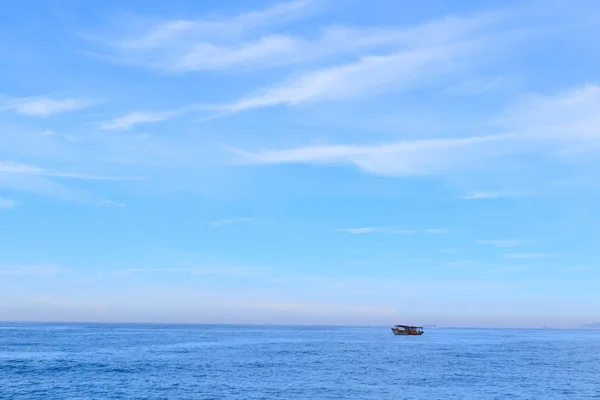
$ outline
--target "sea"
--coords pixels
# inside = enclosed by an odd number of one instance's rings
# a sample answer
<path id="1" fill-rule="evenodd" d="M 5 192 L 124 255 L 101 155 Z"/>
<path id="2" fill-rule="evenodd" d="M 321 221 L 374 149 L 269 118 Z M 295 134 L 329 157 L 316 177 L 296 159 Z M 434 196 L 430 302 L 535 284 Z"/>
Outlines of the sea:
<path id="1" fill-rule="evenodd" d="M 465 329 L 426 329 L 423 336 L 394 336 L 388 327 L 257 326 L 61 323 L 0 323 L 0 399 L 248 399 L 510 399 L 600 399 L 600 331 L 585 330 Z"/>

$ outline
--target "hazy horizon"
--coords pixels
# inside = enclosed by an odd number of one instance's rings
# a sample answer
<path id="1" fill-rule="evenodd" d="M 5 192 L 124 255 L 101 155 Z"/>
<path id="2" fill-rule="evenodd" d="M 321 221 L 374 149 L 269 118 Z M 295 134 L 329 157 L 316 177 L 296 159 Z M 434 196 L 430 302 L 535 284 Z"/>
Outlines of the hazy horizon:
<path id="1" fill-rule="evenodd" d="M 139 325 L 173 325 L 178 326 L 182 325 L 187 326 L 229 326 L 252 327 L 286 327 L 290 328 L 299 327 L 312 327 L 317 328 L 321 327 L 344 328 L 368 328 L 389 329 L 396 323 L 384 324 L 344 324 L 308 323 L 304 324 L 296 323 L 278 323 L 274 322 L 270 323 L 266 322 L 262 323 L 252 322 L 219 322 L 165 321 L 123 321 L 113 320 L 109 321 L 81 320 L 0 320 L 0 324 L 76 324 Z M 414 324 L 414 326 L 423 326 L 425 330 L 438 329 L 507 329 L 530 330 L 543 330 L 547 329 L 566 330 L 600 330 L 600 322 L 575 326 L 563 326 L 559 327 L 553 326 L 499 326 L 489 325 L 485 326 L 469 325 L 448 325 L 426 324 Z"/>

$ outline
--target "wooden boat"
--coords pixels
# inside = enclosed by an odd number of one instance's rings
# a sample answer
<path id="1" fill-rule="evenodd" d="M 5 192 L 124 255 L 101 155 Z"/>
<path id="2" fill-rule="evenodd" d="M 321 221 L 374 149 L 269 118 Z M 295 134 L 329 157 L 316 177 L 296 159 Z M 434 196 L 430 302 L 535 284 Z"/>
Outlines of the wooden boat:
<path id="1" fill-rule="evenodd" d="M 397 325 L 396 325 L 392 328 L 392 332 L 396 335 L 422 335 L 423 333 L 423 328 L 419 326 Z"/>

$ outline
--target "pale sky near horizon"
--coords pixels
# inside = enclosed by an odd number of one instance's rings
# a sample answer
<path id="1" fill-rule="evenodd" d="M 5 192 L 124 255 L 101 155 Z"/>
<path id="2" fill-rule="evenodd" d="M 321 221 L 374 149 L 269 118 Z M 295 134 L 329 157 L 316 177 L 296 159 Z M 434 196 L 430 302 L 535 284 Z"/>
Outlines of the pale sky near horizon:
<path id="1" fill-rule="evenodd" d="M 572 327 L 600 321 L 600 41 L 600 3 L 591 0 L 406 2 L 394 0 L 201 1 L 118 1 L 35 0 L 2 4 L 0 19 L 0 320 L 175 322 L 386 325 L 401 323 L 459 326 Z"/>

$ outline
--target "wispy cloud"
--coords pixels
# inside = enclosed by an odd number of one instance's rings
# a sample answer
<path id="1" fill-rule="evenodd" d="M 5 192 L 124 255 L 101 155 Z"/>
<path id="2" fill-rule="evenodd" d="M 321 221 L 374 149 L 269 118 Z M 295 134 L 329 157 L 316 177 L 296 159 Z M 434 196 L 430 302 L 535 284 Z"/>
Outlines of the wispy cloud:
<path id="1" fill-rule="evenodd" d="M 464 196 L 462 196 L 463 199 L 472 200 L 477 200 L 496 199 L 501 198 L 506 196 L 502 193 L 501 192 L 479 191 L 475 191 L 477 192 L 472 192 Z"/>
<path id="2" fill-rule="evenodd" d="M 489 245 L 497 247 L 516 247 L 524 245 L 529 243 L 531 242 L 527 240 L 505 239 L 502 239 L 498 240 L 480 240 L 479 243 L 487 245 Z"/>
<path id="3" fill-rule="evenodd" d="M 138 177 L 130 177 L 108 176 L 76 173 L 65 171 L 57 171 L 43 168 L 33 165 L 9 161 L 0 161 L 0 187 L 4 187 L 13 190 L 57 198 L 64 200 L 78 202 L 102 205 L 115 205 L 120 203 L 111 202 L 107 200 L 99 199 L 83 190 L 63 185 L 60 181 L 65 180 L 110 181 L 128 181 L 142 179 Z"/>
<path id="4" fill-rule="evenodd" d="M 234 277 L 240 277 L 240 278 L 253 276 L 259 273 L 258 269 L 248 268 L 220 267 L 174 267 L 170 268 L 166 267 L 130 268 L 119 269 L 111 272 L 117 275 L 126 275 L 150 273 L 185 273 L 193 275 L 218 275 Z"/>
<path id="5" fill-rule="evenodd" d="M 30 276 L 35 275 L 40 276 L 44 276 L 60 274 L 67 272 L 68 270 L 59 266 L 53 265 L 43 265 L 21 266 L 12 266 L 8 267 L 0 264 L 0 276 Z"/>
<path id="6" fill-rule="evenodd" d="M 92 103 L 88 100 L 72 98 L 66 98 L 56 99 L 48 97 L 32 97 L 28 98 L 9 98 L 4 100 L 0 99 L 0 111 L 12 111 L 25 116 L 42 117 L 46 117 L 57 114 L 78 110 L 89 107 Z"/>
<path id="7" fill-rule="evenodd" d="M 434 228 L 430 228 L 428 229 L 427 229 L 422 230 L 426 233 L 435 235 L 448 233 L 448 230 L 444 229 Z"/>
<path id="8" fill-rule="evenodd" d="M 11 209 L 15 208 L 18 204 L 19 203 L 11 199 L 5 198 L 0 197 L 0 209 Z"/>
<path id="9" fill-rule="evenodd" d="M 136 181 L 143 180 L 146 179 L 142 177 L 128 176 L 105 176 L 99 175 L 85 174 L 66 172 L 59 172 L 47 171 L 44 175 L 53 177 L 74 179 L 87 180 L 110 181 Z"/>
<path id="10" fill-rule="evenodd" d="M 447 89 L 447 93 L 459 95 L 469 95 L 478 94 L 503 88 L 507 84 L 506 80 L 498 76 L 488 77 L 468 78 L 458 84 Z"/>
<path id="11" fill-rule="evenodd" d="M 455 261 L 447 262 L 445 265 L 449 267 L 471 267 L 475 265 L 476 264 L 474 261 L 470 260 L 462 260 L 458 261 Z"/>
<path id="12" fill-rule="evenodd" d="M 280 34 L 264 34 L 269 30 L 309 15 L 318 9 L 316 2 L 299 0 L 277 3 L 261 10 L 250 11 L 233 16 L 220 18 L 159 20 L 146 23 L 141 18 L 120 21 L 123 26 L 142 26 L 135 32 L 118 26 L 116 32 L 104 33 L 101 38 L 88 36 L 105 47 L 98 56 L 115 62 L 173 72 L 179 72 L 231 68 L 246 68 L 250 65 L 257 66 L 266 66 L 293 58 L 300 54 L 298 47 L 302 45 L 293 38 Z M 106 36 L 113 37 L 106 40 Z"/>
<path id="13" fill-rule="evenodd" d="M 281 84 L 263 89 L 260 93 L 243 98 L 233 103 L 214 107 L 216 111 L 233 113 L 245 110 L 283 105 L 293 106 L 304 103 L 333 100 L 351 99 L 375 94 L 405 90 L 420 85 L 428 85 L 433 77 L 446 73 L 452 64 L 445 62 L 465 47 L 464 44 L 450 45 L 396 52 L 383 55 L 365 56 L 353 63 L 312 71 Z"/>
<path id="14" fill-rule="evenodd" d="M 368 234 L 375 233 L 398 234 L 410 234 L 421 233 L 434 234 L 432 235 L 447 233 L 449 230 L 441 229 L 425 229 L 403 228 L 376 227 L 375 227 L 360 227 L 356 228 L 345 228 L 337 229 L 337 231 L 352 234 Z"/>
<path id="15" fill-rule="evenodd" d="M 377 51 L 388 50 L 392 47 L 404 47 L 431 46 L 450 42 L 465 38 L 474 32 L 479 32 L 500 19 L 501 13 L 487 13 L 464 17 L 450 17 L 428 22 L 422 25 L 394 28 L 330 26 L 319 31 L 317 35 L 303 36 L 297 33 L 291 34 L 279 31 L 281 27 L 295 20 L 307 17 L 322 8 L 322 2 L 308 1 L 293 1 L 285 3 L 278 3 L 267 8 L 220 19 L 159 20 L 146 25 L 138 19 L 133 23 L 123 20 L 123 25 L 132 26 L 147 25 L 135 32 L 129 33 L 110 32 L 97 41 L 105 46 L 100 56 L 116 62 L 173 72 L 225 69 L 236 72 L 252 68 L 264 68 L 321 59 L 326 60 L 335 55 L 356 53 L 360 51 Z"/>
<path id="16" fill-rule="evenodd" d="M 214 227 L 221 227 L 227 225 L 239 223 L 245 223 L 254 222 L 258 221 L 258 218 L 254 217 L 238 217 L 236 218 L 230 218 L 212 221 L 208 223 Z"/>
<path id="17" fill-rule="evenodd" d="M 235 37 L 243 36 L 253 29 L 262 29 L 290 22 L 299 18 L 306 16 L 305 12 L 310 10 L 311 2 L 303 0 L 280 2 L 263 9 L 242 13 L 235 16 L 218 19 L 202 20 L 166 20 L 155 22 L 147 30 L 137 37 L 125 38 L 113 43 L 116 46 L 129 49 L 154 49 L 171 45 L 175 42 L 196 43 L 204 37 L 208 36 L 214 39 L 220 36 Z"/>
<path id="18" fill-rule="evenodd" d="M 555 255 L 544 253 L 510 253 L 505 255 L 506 258 L 513 259 L 530 259 L 547 258 L 552 257 Z"/>
<path id="19" fill-rule="evenodd" d="M 481 45 L 489 39 L 485 30 L 502 19 L 503 12 L 491 12 L 462 17 L 448 17 L 413 26 L 383 29 L 379 28 L 327 27 L 317 39 L 292 36 L 278 33 L 246 39 L 247 29 L 238 22 L 233 23 L 220 21 L 215 29 L 212 22 L 176 21 L 163 21 L 138 38 L 116 40 L 112 44 L 119 52 L 118 59 L 170 71 L 181 71 L 215 69 L 231 69 L 238 72 L 245 69 L 296 63 L 317 59 L 326 61 L 326 66 L 310 70 L 296 75 L 227 104 L 216 105 L 194 104 L 167 111 L 134 112 L 103 124 L 104 129 L 128 129 L 138 123 L 158 122 L 195 111 L 215 112 L 201 120 L 221 117 L 246 110 L 282 105 L 293 106 L 301 104 L 331 100 L 343 100 L 383 93 L 402 91 L 421 86 L 431 85 L 432 81 L 455 70 L 461 58 L 473 53 L 476 48 L 486 49 Z M 279 12 L 263 11 L 256 14 L 261 16 L 258 20 L 266 23 L 265 16 L 280 18 L 284 12 L 298 13 L 298 8 L 307 8 L 308 2 L 295 2 L 274 6 Z M 222 25 L 235 30 L 238 34 L 212 36 Z M 351 61 L 334 63 L 332 57 L 341 54 L 352 56 Z M 230 43 L 219 43 L 223 38 L 234 41 Z"/>
<path id="20" fill-rule="evenodd" d="M 101 176 L 98 175 L 84 174 L 68 172 L 63 172 L 47 170 L 39 167 L 27 164 L 8 161 L 0 161 L 0 173 L 13 174 L 32 175 L 74 179 L 89 180 L 107 180 L 111 181 L 134 180 L 139 180 L 144 178 L 136 177 Z"/>
<path id="21" fill-rule="evenodd" d="M 122 117 L 119 117 L 111 121 L 104 122 L 101 126 L 102 129 L 107 130 L 127 130 L 139 124 L 163 121 L 170 119 L 185 112 L 187 110 L 174 110 L 176 111 L 153 112 L 133 112 Z"/>
<path id="22" fill-rule="evenodd" d="M 524 271 L 529 270 L 529 267 L 523 266 L 502 266 L 498 267 L 491 267 L 483 270 L 482 272 L 486 274 L 503 274 L 507 273 L 520 272 Z"/>
<path id="23" fill-rule="evenodd" d="M 399 176 L 435 175 L 479 165 L 480 162 L 501 154 L 503 150 L 499 144 L 510 138 L 510 134 L 489 136 L 445 139 L 431 139 L 408 141 L 377 145 L 340 145 L 312 146 L 283 150 L 264 151 L 255 153 L 233 148 L 228 148 L 240 157 L 240 162 L 248 164 L 281 164 L 298 163 L 322 165 L 331 164 L 335 165 L 350 164 L 368 172 L 380 175 Z"/>
<path id="24" fill-rule="evenodd" d="M 551 95 L 530 95 L 517 102 L 501 121 L 510 127 L 521 132 L 534 139 L 552 140 L 577 144 L 577 149 L 581 150 L 588 149 L 597 150 L 598 147 L 590 147 L 590 142 L 597 142 L 600 138 L 600 86 L 589 84 L 588 85 L 575 87 L 570 90 Z"/>
<path id="25" fill-rule="evenodd" d="M 338 229 L 338 231 L 353 234 L 362 234 L 380 232 L 382 228 L 372 227 L 361 227 L 359 228 L 346 228 Z"/>
<path id="26" fill-rule="evenodd" d="M 337 145 L 309 146 L 280 150 L 264 150 L 256 152 L 229 147 L 230 151 L 238 156 L 238 162 L 244 164 L 279 164 L 352 165 L 366 172 L 378 175 L 397 176 L 441 175 L 465 171 L 480 171 L 492 163 L 497 167 L 504 168 L 503 162 L 513 157 L 544 156 L 560 162 L 565 156 L 569 162 L 579 161 L 576 157 L 569 157 L 577 152 L 600 152 L 600 86 L 588 86 L 546 97 L 537 96 L 521 102 L 521 107 L 506 114 L 504 119 L 496 122 L 501 123 L 505 132 L 511 133 L 482 136 L 416 140 L 372 145 Z M 528 195 L 529 190 L 498 190 L 494 191 L 475 191 L 461 197 L 468 200 L 487 200 L 503 198 L 516 198 Z M 508 163 L 505 167 L 510 170 Z"/>

